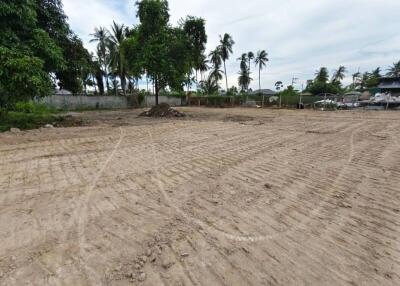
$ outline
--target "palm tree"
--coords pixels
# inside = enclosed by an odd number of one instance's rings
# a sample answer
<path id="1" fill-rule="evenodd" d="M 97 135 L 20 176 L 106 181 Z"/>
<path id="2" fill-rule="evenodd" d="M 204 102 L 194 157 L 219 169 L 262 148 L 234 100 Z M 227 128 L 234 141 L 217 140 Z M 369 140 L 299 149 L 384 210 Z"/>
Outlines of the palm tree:
<path id="1" fill-rule="evenodd" d="M 95 32 L 90 35 L 94 37 L 89 41 L 92 42 L 96 42 L 98 43 L 97 48 L 97 52 L 99 63 L 103 68 L 103 72 L 106 77 L 106 79 L 107 91 L 109 88 L 109 83 L 107 74 L 108 74 L 107 68 L 108 64 L 107 59 L 107 55 L 108 51 L 107 48 L 109 41 L 109 33 L 107 29 L 103 27 L 98 27 L 100 28 L 95 28 Z"/>
<path id="2" fill-rule="evenodd" d="M 281 109 L 282 103 L 282 93 L 280 91 L 283 87 L 283 83 L 282 81 L 278 81 L 275 83 L 275 87 L 276 89 L 279 93 L 279 106 Z"/>
<path id="3" fill-rule="evenodd" d="M 356 88 L 359 84 L 361 80 L 361 75 L 360 71 L 357 72 L 352 75 L 353 84 L 353 88 Z"/>
<path id="4" fill-rule="evenodd" d="M 201 80 L 203 80 L 203 73 L 207 71 L 209 69 L 208 62 L 206 55 L 202 54 L 199 58 L 197 63 L 196 66 L 196 81 L 198 81 L 197 78 L 197 70 L 199 71 L 201 76 Z"/>
<path id="5" fill-rule="evenodd" d="M 246 70 L 248 70 L 247 62 L 248 62 L 247 54 L 245 53 L 243 53 L 237 60 L 241 61 L 240 62 L 240 69 L 241 71 Z"/>
<path id="6" fill-rule="evenodd" d="M 219 68 L 221 66 L 222 62 L 221 56 L 221 52 L 218 46 L 215 50 L 211 51 L 209 55 L 210 59 L 210 61 L 213 65 L 214 68 Z"/>
<path id="7" fill-rule="evenodd" d="M 345 75 L 347 71 L 345 67 L 344 66 L 340 66 L 334 73 L 332 79 L 332 83 L 340 83 L 345 77 Z"/>
<path id="8" fill-rule="evenodd" d="M 218 47 L 214 50 L 209 53 L 210 61 L 212 64 L 212 70 L 210 73 L 209 77 L 212 77 L 218 84 L 218 81 L 222 79 L 222 76 L 220 68 L 222 63 L 221 54 L 220 48 Z"/>
<path id="9" fill-rule="evenodd" d="M 222 72 L 219 68 L 215 68 L 210 72 L 209 77 L 210 78 L 214 79 L 217 83 L 217 85 L 219 81 L 222 80 Z"/>
<path id="10" fill-rule="evenodd" d="M 316 77 L 315 80 L 319 82 L 326 83 L 327 83 L 329 78 L 329 74 L 328 71 L 326 67 L 322 67 L 317 71 L 315 73 Z"/>
<path id="11" fill-rule="evenodd" d="M 391 77 L 400 77 L 400 61 L 397 61 L 399 62 L 393 64 L 393 65 L 389 67 L 387 75 Z"/>
<path id="12" fill-rule="evenodd" d="M 210 95 L 217 93 L 219 88 L 218 82 L 216 81 L 215 80 L 210 74 L 206 81 L 202 81 L 200 83 L 200 87 L 203 93 Z"/>
<path id="13" fill-rule="evenodd" d="M 226 90 L 228 90 L 228 84 L 226 66 L 226 60 L 228 60 L 231 53 L 232 55 L 233 51 L 233 46 L 235 43 L 232 38 L 229 34 L 225 33 L 223 37 L 221 35 L 220 38 L 220 44 L 221 58 L 224 64 L 224 70 L 226 82 Z"/>
<path id="14" fill-rule="evenodd" d="M 120 79 L 121 85 L 121 89 L 122 87 L 124 94 L 126 91 L 126 85 L 127 67 L 126 69 L 124 54 L 121 47 L 123 42 L 126 38 L 126 34 L 127 30 L 123 24 L 120 25 L 114 22 L 112 26 L 111 25 L 112 32 L 110 36 L 110 51 L 112 51 L 111 56 L 111 60 L 113 64 L 114 71 Z"/>
<path id="15" fill-rule="evenodd" d="M 259 90 L 261 93 L 261 71 L 266 65 L 269 60 L 268 57 L 268 53 L 264 50 L 257 52 L 257 56 L 255 59 L 255 63 L 259 68 Z"/>
<path id="16" fill-rule="evenodd" d="M 248 69 L 242 69 L 239 73 L 238 83 L 241 88 L 241 92 L 242 91 L 248 90 L 248 87 L 252 79 L 249 74 L 249 73 Z"/>
<path id="17" fill-rule="evenodd" d="M 251 62 L 255 57 L 254 53 L 250 51 L 250 52 L 247 53 L 248 62 L 249 62 L 248 66 L 249 70 L 249 74 L 251 74 Z"/>

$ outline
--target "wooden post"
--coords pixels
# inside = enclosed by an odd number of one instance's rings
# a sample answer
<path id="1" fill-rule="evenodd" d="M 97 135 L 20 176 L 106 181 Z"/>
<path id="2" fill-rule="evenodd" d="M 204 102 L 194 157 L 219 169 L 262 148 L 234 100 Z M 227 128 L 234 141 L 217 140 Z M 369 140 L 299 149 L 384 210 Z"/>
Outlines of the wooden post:
<path id="1" fill-rule="evenodd" d="M 262 100 L 262 108 L 264 108 L 265 95 L 263 95 Z"/>

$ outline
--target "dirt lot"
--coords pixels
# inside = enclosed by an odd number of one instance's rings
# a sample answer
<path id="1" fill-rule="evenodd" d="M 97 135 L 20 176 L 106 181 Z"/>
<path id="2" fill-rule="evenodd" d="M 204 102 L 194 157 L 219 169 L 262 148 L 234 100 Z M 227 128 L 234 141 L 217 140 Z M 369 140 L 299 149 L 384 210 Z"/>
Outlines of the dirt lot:
<path id="1" fill-rule="evenodd" d="M 76 113 L 72 116 L 82 117 L 85 126 L 0 134 L 0 285 L 381 285 L 400 285 L 400 112 L 332 112 L 186 108 L 187 117 L 183 119 L 158 119 L 136 118 L 142 110 Z"/>

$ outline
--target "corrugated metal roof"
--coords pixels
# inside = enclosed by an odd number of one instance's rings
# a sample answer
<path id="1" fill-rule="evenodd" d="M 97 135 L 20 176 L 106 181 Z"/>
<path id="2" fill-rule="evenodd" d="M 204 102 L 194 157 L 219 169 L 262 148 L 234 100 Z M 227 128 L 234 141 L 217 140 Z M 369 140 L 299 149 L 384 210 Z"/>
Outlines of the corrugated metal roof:
<path id="1" fill-rule="evenodd" d="M 400 89 L 400 82 L 398 83 L 381 83 L 378 87 L 382 89 Z"/>

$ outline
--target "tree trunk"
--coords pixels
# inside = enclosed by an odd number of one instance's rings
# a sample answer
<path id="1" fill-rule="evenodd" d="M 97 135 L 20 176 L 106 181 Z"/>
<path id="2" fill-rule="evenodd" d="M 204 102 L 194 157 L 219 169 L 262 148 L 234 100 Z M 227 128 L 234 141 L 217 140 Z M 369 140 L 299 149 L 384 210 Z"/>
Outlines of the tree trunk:
<path id="1" fill-rule="evenodd" d="M 158 79 L 159 78 L 155 77 L 155 95 L 156 105 L 160 104 L 159 103 L 159 97 L 158 99 L 159 95 L 159 90 L 158 83 Z"/>
<path id="2" fill-rule="evenodd" d="M 259 69 L 259 92 L 261 92 L 261 66 Z"/>
<path id="3" fill-rule="evenodd" d="M 124 76 L 120 76 L 121 84 L 121 86 L 123 90 L 124 95 L 126 95 L 126 78 Z"/>
<path id="4" fill-rule="evenodd" d="M 251 59 L 249 59 L 249 64 L 248 68 L 249 74 L 248 75 L 250 79 L 251 69 Z M 247 93 L 249 90 L 250 81 L 249 79 L 249 83 L 247 87 Z"/>
<path id="5" fill-rule="evenodd" d="M 107 93 L 108 93 L 110 88 L 109 83 L 107 68 L 107 66 L 108 65 L 104 64 L 104 73 L 105 73 L 104 75 L 106 79 L 106 83 Z M 104 59 L 105 61 L 105 58 Z"/>
<path id="6" fill-rule="evenodd" d="M 228 83 L 226 69 L 226 64 L 224 59 L 224 68 L 226 83 L 226 94 L 228 91 Z"/>

